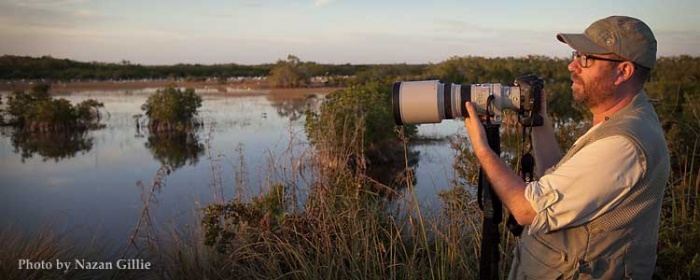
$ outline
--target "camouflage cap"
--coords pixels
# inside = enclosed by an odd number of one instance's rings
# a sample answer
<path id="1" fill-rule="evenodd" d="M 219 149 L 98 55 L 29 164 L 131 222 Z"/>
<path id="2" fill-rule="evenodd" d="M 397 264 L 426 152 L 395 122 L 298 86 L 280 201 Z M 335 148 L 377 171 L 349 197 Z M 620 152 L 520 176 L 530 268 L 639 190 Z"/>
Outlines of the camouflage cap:
<path id="1" fill-rule="evenodd" d="M 592 24 L 585 30 L 583 34 L 567 34 L 561 33 L 557 34 L 557 39 L 562 42 L 567 44 L 574 49 L 583 53 L 594 54 L 616 54 L 639 65 L 652 69 L 656 63 L 657 42 L 654 35 L 649 27 L 645 23 L 638 19 L 624 16 L 612 16 L 597 21 Z"/>

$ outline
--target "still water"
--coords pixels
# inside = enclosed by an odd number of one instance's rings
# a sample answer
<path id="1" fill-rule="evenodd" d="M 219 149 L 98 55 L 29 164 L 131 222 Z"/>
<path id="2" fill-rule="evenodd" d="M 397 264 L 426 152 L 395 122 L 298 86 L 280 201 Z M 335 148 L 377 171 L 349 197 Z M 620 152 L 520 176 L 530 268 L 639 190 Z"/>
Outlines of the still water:
<path id="1" fill-rule="evenodd" d="M 231 198 L 242 190 L 244 197 L 263 193 L 269 182 L 288 182 L 292 179 L 286 167 L 291 159 L 299 158 L 309 148 L 304 131 L 304 110 L 318 110 L 324 94 L 312 91 L 294 95 L 265 92 L 241 95 L 202 94 L 203 100 L 199 115 L 205 124 L 197 133 L 186 137 L 156 138 L 137 128 L 137 122 L 146 123 L 143 119 L 134 116 L 144 113 L 139 108 L 156 89 L 80 92 L 59 96 L 75 103 L 91 98 L 103 102 L 102 117 L 103 128 L 76 135 L 21 135 L 6 127 L 0 136 L 0 226 L 27 233 L 50 227 L 80 239 L 98 238 L 105 244 L 124 244 L 137 223 L 143 206 L 141 185 L 148 191 L 158 171 L 165 163 L 173 167 L 156 196 L 157 204 L 151 209 L 156 225 L 178 227 L 199 223 L 195 217 L 197 211 L 214 200 L 216 193 L 213 186 L 223 186 L 223 197 Z M 422 205 L 433 208 L 438 205 L 437 192 L 448 187 L 453 174 L 451 166 L 454 155 L 447 141 L 439 141 L 415 146 L 420 153 L 416 171 L 417 182 L 414 195 Z M 419 134 L 432 137 L 442 137 L 464 132 L 461 122 L 449 121 L 436 125 L 420 125 Z"/>

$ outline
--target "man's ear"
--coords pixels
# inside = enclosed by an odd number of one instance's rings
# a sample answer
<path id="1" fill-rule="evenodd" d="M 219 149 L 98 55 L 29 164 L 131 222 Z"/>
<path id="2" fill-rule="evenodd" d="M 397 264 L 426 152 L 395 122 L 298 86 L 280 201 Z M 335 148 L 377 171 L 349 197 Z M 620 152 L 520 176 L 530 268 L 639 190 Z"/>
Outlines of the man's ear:
<path id="1" fill-rule="evenodd" d="M 618 85 L 622 83 L 630 80 L 634 74 L 635 68 L 632 62 L 626 61 L 618 64 L 616 68 L 617 74 L 618 76 L 615 82 L 615 85 Z"/>

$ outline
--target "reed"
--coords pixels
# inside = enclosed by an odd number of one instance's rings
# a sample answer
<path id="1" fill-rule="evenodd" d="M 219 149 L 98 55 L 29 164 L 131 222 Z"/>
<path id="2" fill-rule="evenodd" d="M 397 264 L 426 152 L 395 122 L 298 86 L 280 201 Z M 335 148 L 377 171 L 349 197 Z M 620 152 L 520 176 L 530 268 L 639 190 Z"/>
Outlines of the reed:
<path id="1" fill-rule="evenodd" d="M 671 173 L 665 194 L 662 211 L 662 218 L 660 227 L 656 276 L 666 279 L 700 279 L 700 178 L 700 127 L 700 106 L 692 100 L 690 96 L 685 95 L 686 102 L 690 104 L 689 109 L 692 117 L 679 120 L 679 126 L 694 139 L 684 143 L 687 139 L 679 139 L 680 137 L 669 139 L 672 166 Z"/>
<path id="2" fill-rule="evenodd" d="M 69 262 L 75 267 L 74 260 L 88 259 L 98 261 L 105 261 L 115 254 L 99 243 L 99 237 L 78 243 L 70 238 L 70 230 L 61 231 L 51 224 L 47 224 L 31 235 L 22 230 L 18 230 L 13 227 L 6 227 L 0 230 L 0 273 L 3 279 L 90 279 L 107 277 L 109 272 L 97 270 L 57 269 L 57 261 Z M 28 264 L 22 262 L 32 262 Z"/>

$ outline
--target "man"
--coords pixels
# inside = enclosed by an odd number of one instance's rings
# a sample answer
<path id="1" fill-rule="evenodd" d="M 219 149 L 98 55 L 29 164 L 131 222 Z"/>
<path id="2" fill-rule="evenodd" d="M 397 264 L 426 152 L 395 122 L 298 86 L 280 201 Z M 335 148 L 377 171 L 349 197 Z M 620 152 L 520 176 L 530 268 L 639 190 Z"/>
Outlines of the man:
<path id="1" fill-rule="evenodd" d="M 571 73 L 574 100 L 588 108 L 593 115 L 593 126 L 562 156 L 555 139 L 551 122 L 547 119 L 546 102 L 542 103 L 545 126 L 533 129 L 533 143 L 539 181 L 525 183 L 489 148 L 483 127 L 478 117 L 469 117 L 464 120 L 475 153 L 500 199 L 525 230 L 514 252 L 514 260 L 509 279 L 592 279 L 650 279 L 654 271 L 662 197 L 669 174 L 670 164 L 666 142 L 658 118 L 643 89 L 644 84 L 656 62 L 656 40 L 650 28 L 638 19 L 620 16 L 613 16 L 593 22 L 582 34 L 558 34 L 557 39 L 575 50 L 568 68 Z M 477 116 L 474 106 L 467 101 L 468 116 Z"/>

